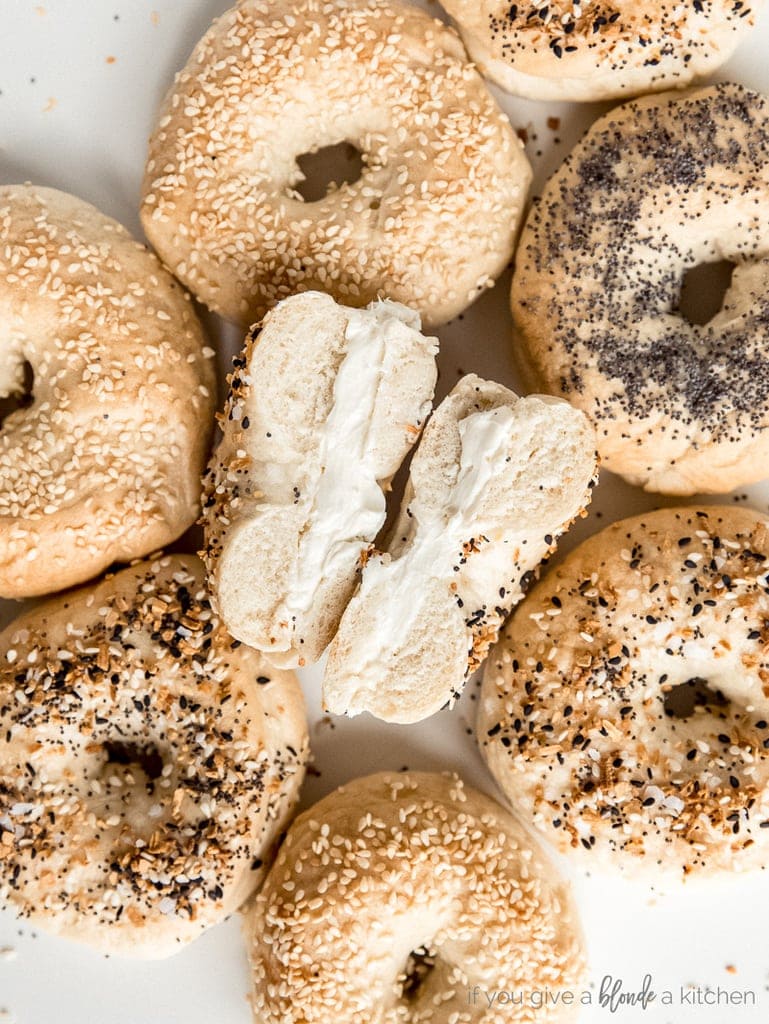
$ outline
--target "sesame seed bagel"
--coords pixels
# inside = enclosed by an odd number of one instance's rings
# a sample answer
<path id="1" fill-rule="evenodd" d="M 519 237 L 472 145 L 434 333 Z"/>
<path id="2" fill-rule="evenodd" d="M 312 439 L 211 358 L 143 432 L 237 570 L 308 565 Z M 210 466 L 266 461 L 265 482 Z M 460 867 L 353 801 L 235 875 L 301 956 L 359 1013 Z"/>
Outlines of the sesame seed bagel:
<path id="1" fill-rule="evenodd" d="M 769 519 L 748 508 L 668 508 L 615 523 L 582 544 L 536 586 L 512 618 L 486 665 L 477 727 L 480 746 L 497 781 L 511 800 L 554 844 L 589 867 L 605 865 L 653 880 L 766 867 L 769 833 Z"/>
<path id="2" fill-rule="evenodd" d="M 262 864 L 293 807 L 304 772 L 307 734 L 301 691 L 293 674 L 266 669 L 260 655 L 232 641 L 209 605 L 203 586 L 203 567 L 196 557 L 183 555 L 142 562 L 96 584 L 28 611 L 0 635 L 0 730 L 5 739 L 0 750 L 0 897 L 48 931 L 90 944 L 104 952 L 144 958 L 167 957 L 237 908 L 262 879 Z"/>
<path id="3" fill-rule="evenodd" d="M 540 1006 L 537 994 L 574 990 L 584 977 L 584 957 L 576 912 L 568 889 L 520 823 L 495 802 L 449 775 L 382 773 L 355 780 L 333 792 L 295 820 L 247 920 L 253 981 L 252 1000 L 256 1024 L 366 1024 L 487 1022 L 550 1022 L 574 1020 L 575 1007 L 559 1000 Z M 490 994 L 501 991 L 521 993 L 524 1006 L 495 1003 Z"/>
<path id="4" fill-rule="evenodd" d="M 648 490 L 671 494 L 721 493 L 766 476 L 769 453 L 769 109 L 766 98 L 734 84 L 724 83 L 690 93 L 648 97 L 620 107 L 597 121 L 551 179 L 532 210 L 522 236 L 512 288 L 512 307 L 519 334 L 518 355 L 532 388 L 567 397 L 595 422 L 602 465 Z M 695 266 L 729 260 L 735 268 L 720 311 L 704 326 L 687 321 L 677 310 L 684 274 Z"/>
<path id="5" fill-rule="evenodd" d="M 414 307 L 429 326 L 449 320 L 477 297 L 507 265 L 531 175 L 520 141 L 468 59 L 456 34 L 418 8 L 393 0 L 245 0 L 218 19 L 200 42 L 166 98 L 150 142 L 141 213 L 146 234 L 170 269 L 211 309 L 247 327 L 284 296 L 317 288 L 354 307 L 384 296 Z M 318 201 L 306 203 L 295 189 L 304 179 L 296 158 L 346 140 L 362 152 L 363 172 L 358 181 L 332 188 Z"/>
<path id="6" fill-rule="evenodd" d="M 204 347 L 204 337 L 188 297 L 154 257 L 118 224 L 85 202 L 59 191 L 29 186 L 0 186 L 0 321 L 3 325 L 3 359 L 0 365 L 0 396 L 23 393 L 26 363 L 34 374 L 31 402 L 4 418 L 0 432 L 0 596 L 17 598 L 51 592 L 84 581 L 115 562 L 147 554 L 179 536 L 195 520 L 214 400 L 213 352 Z"/>
<path id="7" fill-rule="evenodd" d="M 696 0 L 641 2 L 631 0 L 561 0 L 515 3 L 499 0 L 442 0 L 442 5 L 456 21 L 468 51 L 484 75 L 509 92 L 534 99 L 584 101 L 625 97 L 684 85 L 711 72 L 728 60 L 754 21 L 763 0 Z"/>
<path id="8" fill-rule="evenodd" d="M 436 378 L 437 339 L 421 335 L 418 314 L 386 299 L 361 310 L 340 306 L 330 296 L 308 291 L 281 301 L 250 334 L 229 378 L 229 394 L 222 419 L 222 439 L 211 460 L 204 499 L 205 557 L 212 597 L 231 635 L 268 655 L 271 663 L 286 667 L 317 661 L 334 635 L 357 582 L 360 566 L 386 518 L 385 490 L 417 438 L 430 409 Z"/>

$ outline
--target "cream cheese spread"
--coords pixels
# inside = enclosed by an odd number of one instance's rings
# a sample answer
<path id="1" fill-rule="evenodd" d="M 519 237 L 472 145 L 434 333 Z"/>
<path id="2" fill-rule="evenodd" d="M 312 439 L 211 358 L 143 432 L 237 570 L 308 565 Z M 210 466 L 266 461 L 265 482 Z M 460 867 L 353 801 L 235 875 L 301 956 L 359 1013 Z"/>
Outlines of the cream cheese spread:
<path id="1" fill-rule="evenodd" d="M 509 459 L 515 414 L 509 406 L 501 406 L 489 410 L 471 413 L 458 423 L 461 451 L 457 477 L 450 489 L 445 509 L 420 509 L 418 502 L 412 503 L 411 510 L 417 525 L 411 543 L 400 556 L 394 559 L 387 555 L 368 561 L 364 571 L 359 599 L 365 600 L 372 591 L 378 591 L 377 599 L 368 601 L 368 606 L 374 609 L 371 631 L 354 641 L 347 663 L 357 666 L 356 675 L 359 686 L 365 687 L 369 669 L 400 648 L 400 639 L 406 636 L 421 613 L 422 602 L 430 596 L 430 578 L 444 579 L 462 553 L 463 545 L 484 528 L 477 518 L 489 483 Z M 348 711 L 356 711 L 351 703 Z"/>
<path id="2" fill-rule="evenodd" d="M 377 454 L 371 440 L 372 422 L 382 386 L 394 366 L 417 349 L 426 349 L 433 357 L 437 351 L 437 340 L 420 335 L 420 316 L 399 303 L 383 301 L 368 309 L 349 310 L 345 336 L 345 353 L 335 378 L 332 408 L 322 429 L 319 444 L 319 471 L 309 482 L 302 497 L 310 510 L 300 539 L 285 598 L 277 618 L 291 624 L 290 633 L 294 632 L 293 624 L 309 613 L 322 580 L 356 568 L 362 552 L 373 541 L 386 519 L 385 497 L 377 473 Z M 428 401 L 413 410 L 414 420 L 425 418 L 429 410 Z M 405 431 L 401 459 L 411 446 Z M 273 650 L 288 649 L 288 637 L 284 646 Z"/>

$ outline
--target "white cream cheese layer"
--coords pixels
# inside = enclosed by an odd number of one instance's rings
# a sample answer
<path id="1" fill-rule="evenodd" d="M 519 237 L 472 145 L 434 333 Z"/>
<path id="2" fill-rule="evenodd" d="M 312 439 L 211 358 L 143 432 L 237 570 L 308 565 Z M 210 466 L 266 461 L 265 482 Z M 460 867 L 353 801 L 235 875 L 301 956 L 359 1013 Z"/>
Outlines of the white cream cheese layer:
<path id="1" fill-rule="evenodd" d="M 408 548 L 396 560 L 387 556 L 369 561 L 364 569 L 361 588 L 354 600 L 366 601 L 374 610 L 371 631 L 355 640 L 346 662 L 355 666 L 358 686 L 365 689 L 369 668 L 380 663 L 399 649 L 402 641 L 421 614 L 422 601 L 429 598 L 429 579 L 444 578 L 462 555 L 463 545 L 484 529 L 477 515 L 490 482 L 509 460 L 515 415 L 511 407 L 503 406 L 465 416 L 458 424 L 461 448 L 459 469 L 444 509 L 427 512 L 413 502 L 411 510 L 417 523 L 416 532 Z"/>
<path id="2" fill-rule="evenodd" d="M 375 456 L 370 437 L 372 421 L 383 382 L 387 380 L 391 367 L 418 350 L 426 350 L 433 356 L 437 351 L 437 340 L 421 336 L 419 315 L 399 303 L 384 301 L 364 310 L 349 310 L 345 336 L 345 353 L 334 382 L 332 408 L 319 434 L 319 468 L 302 497 L 309 507 L 307 522 L 301 535 L 287 592 L 279 617 L 292 624 L 309 613 L 322 580 L 342 572 L 353 572 L 364 549 L 372 542 L 386 518 L 385 498 L 377 476 Z M 429 402 L 414 410 L 414 419 L 423 418 L 429 409 Z M 404 431 L 402 459 L 413 442 Z"/>

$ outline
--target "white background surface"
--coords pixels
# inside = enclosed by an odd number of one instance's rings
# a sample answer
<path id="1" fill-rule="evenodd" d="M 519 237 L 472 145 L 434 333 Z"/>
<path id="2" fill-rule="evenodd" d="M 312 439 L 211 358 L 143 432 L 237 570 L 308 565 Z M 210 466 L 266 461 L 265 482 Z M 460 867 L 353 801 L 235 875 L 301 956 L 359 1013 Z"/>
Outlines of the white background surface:
<path id="1" fill-rule="evenodd" d="M 138 233 L 138 196 L 147 139 L 160 97 L 211 19 L 228 7 L 226 0 L 47 0 L 0 0 L 0 183 L 31 181 L 71 191 L 90 201 Z M 624 990 L 637 990 L 647 972 L 656 991 L 672 990 L 675 1005 L 620 1010 L 615 1016 L 596 1006 L 583 1010 L 582 1021 L 644 1021 L 650 1024 L 685 1024 L 701 1020 L 715 1024 L 753 1024 L 769 1020 L 769 949 L 763 915 L 769 908 L 769 876 L 686 886 L 663 896 L 620 879 L 574 877 L 593 969 L 594 999 L 603 975 L 621 978 Z M 210 1024 L 249 1024 L 247 971 L 237 918 L 216 928 L 172 960 L 156 963 L 120 962 L 39 933 L 0 910 L 0 947 L 12 947 L 16 956 L 0 957 L 0 1017 L 18 1024 Z M 343 780 L 380 768 L 458 769 L 468 781 L 494 793 L 470 733 L 476 689 L 472 684 L 458 707 L 418 726 L 391 727 L 364 716 L 351 721 L 322 719 L 318 707 L 318 672 L 303 673 L 312 721 L 311 734 L 319 776 L 309 777 L 302 796 L 305 807 Z M 513 386 L 507 276 L 465 316 L 438 332 L 442 341 L 440 396 L 464 373 L 471 370 Z M 516 128 L 528 128 L 528 152 L 537 172 L 536 189 L 602 107 L 526 103 L 497 94 Z M 612 520 L 662 503 L 603 474 L 589 517 L 574 530 L 562 550 Z M 769 92 L 769 14 L 720 77 L 731 77 Z M 709 1009 L 680 1003 L 680 989 L 693 985 L 755 991 L 757 1006 Z M 766 512 L 769 488 L 765 485 L 722 500 L 743 500 Z M 216 337 L 234 336 L 212 323 Z M 557 130 L 546 125 L 553 116 L 562 119 Z"/>

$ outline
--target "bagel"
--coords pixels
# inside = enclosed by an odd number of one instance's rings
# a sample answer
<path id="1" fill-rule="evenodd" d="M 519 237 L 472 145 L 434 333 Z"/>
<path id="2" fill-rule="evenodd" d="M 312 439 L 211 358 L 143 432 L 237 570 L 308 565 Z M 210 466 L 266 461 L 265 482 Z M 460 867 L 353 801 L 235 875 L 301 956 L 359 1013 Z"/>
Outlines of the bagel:
<path id="1" fill-rule="evenodd" d="M 377 298 L 389 297 L 416 309 L 429 326 L 450 320 L 488 287 L 508 263 L 531 176 L 521 142 L 468 59 L 456 34 L 416 7 L 394 0 L 244 0 L 213 23 L 175 82 L 162 106 L 150 143 L 141 210 L 144 231 L 167 265 L 208 307 L 247 328 L 279 300 L 299 291 L 321 290 L 347 305 L 362 306 Z M 358 181 L 333 187 L 317 202 L 306 202 L 296 189 L 304 179 L 297 158 L 348 141 L 362 153 L 363 172 Z"/>
<path id="2" fill-rule="evenodd" d="M 285 824 L 304 773 L 307 733 L 301 692 L 293 674 L 267 670 L 260 655 L 231 640 L 210 607 L 203 586 L 203 567 L 195 557 L 175 555 L 140 563 L 96 584 L 28 610 L 0 636 L 0 846 L 0 898 L 47 931 L 90 944 L 103 952 L 143 958 L 167 957 L 237 908 L 260 881 L 275 838 Z"/>
<path id="3" fill-rule="evenodd" d="M 33 372 L 32 402 L 4 418 L 0 432 L 0 596 L 17 598 L 43 594 L 85 581 L 113 563 L 145 555 L 179 536 L 195 519 L 199 505 L 199 481 L 205 460 L 215 393 L 212 357 L 188 297 L 158 262 L 117 223 L 84 202 L 60 191 L 29 186 L 0 186 L 0 309 L 5 357 L 0 368 L 0 397 L 18 394 L 24 390 L 25 363 Z"/>
<path id="4" fill-rule="evenodd" d="M 339 306 L 328 296 L 310 291 L 282 301 L 248 337 L 243 354 L 236 361 L 222 423 L 223 437 L 212 460 L 204 497 L 205 552 L 211 592 L 231 635 L 268 654 L 272 664 L 303 665 L 317 660 L 332 638 L 354 587 L 362 559 L 385 521 L 385 489 L 417 437 L 428 414 L 435 384 L 437 340 L 419 334 L 419 316 L 388 300 L 360 310 Z"/>
<path id="5" fill-rule="evenodd" d="M 583 0 L 577 3 L 511 3 L 500 0 L 442 0 L 442 5 L 456 21 L 468 51 L 483 74 L 512 94 L 540 100 L 589 101 L 624 97 L 683 86 L 716 70 L 727 61 L 749 29 L 753 27 L 760 2 L 740 3 L 733 0 L 709 0 L 705 3 L 638 2 L 634 0 Z"/>
<path id="6" fill-rule="evenodd" d="M 591 537 L 544 577 L 518 609 L 490 655 L 483 680 L 477 730 L 482 751 L 496 780 L 518 809 L 560 849 L 592 869 L 601 865 L 651 880 L 766 868 L 769 832 L 769 518 L 747 508 L 671 508 L 623 520 Z"/>
<path id="7" fill-rule="evenodd" d="M 405 497 L 386 552 L 365 561 L 360 588 L 350 601 L 331 646 L 323 684 L 323 704 L 332 713 L 354 715 L 365 710 L 388 722 L 415 722 L 427 717 L 459 696 L 467 676 L 481 664 L 512 606 L 520 600 L 543 559 L 555 549 L 555 540 L 585 507 L 596 469 L 593 434 L 584 416 L 564 402 L 542 397 L 519 398 L 503 386 L 470 375 L 463 378 L 433 414 L 413 459 Z"/>
<path id="8" fill-rule="evenodd" d="M 330 794 L 295 820 L 246 922 L 253 982 L 252 1000 L 256 1024 L 341 1024 L 413 1022 L 443 1024 L 464 1021 L 499 1022 L 517 1020 L 557 1022 L 575 1020 L 575 987 L 584 980 L 584 956 L 576 911 L 568 889 L 519 822 L 496 803 L 454 777 L 426 773 L 381 773 L 351 782 Z"/>
<path id="9" fill-rule="evenodd" d="M 646 489 L 669 494 L 720 493 L 765 477 L 769 456 L 769 198 L 769 112 L 766 99 L 736 84 L 724 83 L 694 92 L 643 98 L 612 111 L 595 124 L 547 184 L 523 231 L 512 288 L 512 309 L 519 333 L 518 354 L 531 387 L 567 398 L 587 413 L 596 426 L 602 465 Z M 720 312 L 706 325 L 690 324 L 675 312 L 685 272 L 699 264 L 729 260 L 736 266 Z"/>

